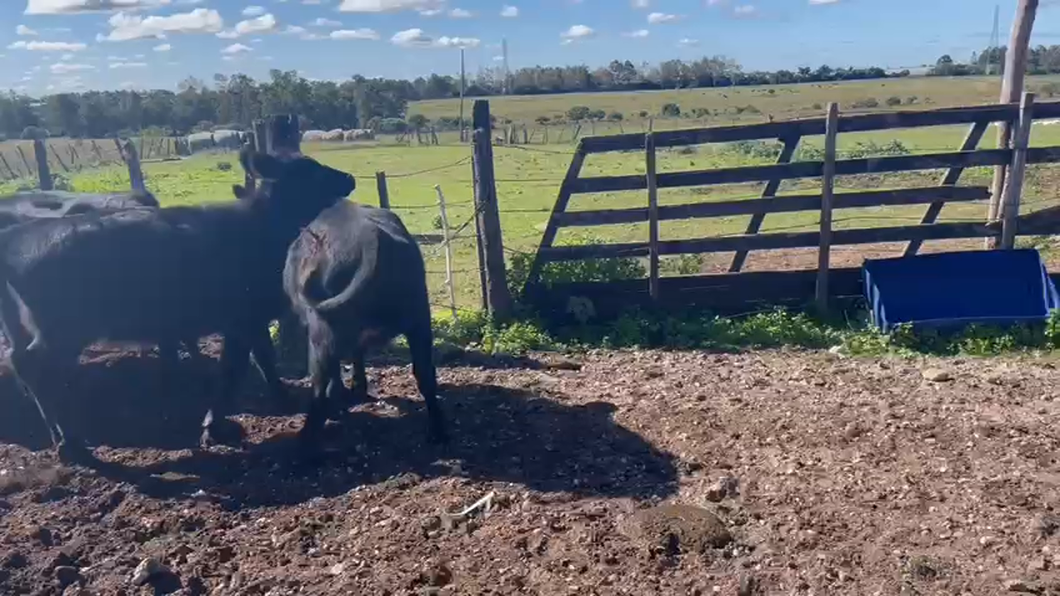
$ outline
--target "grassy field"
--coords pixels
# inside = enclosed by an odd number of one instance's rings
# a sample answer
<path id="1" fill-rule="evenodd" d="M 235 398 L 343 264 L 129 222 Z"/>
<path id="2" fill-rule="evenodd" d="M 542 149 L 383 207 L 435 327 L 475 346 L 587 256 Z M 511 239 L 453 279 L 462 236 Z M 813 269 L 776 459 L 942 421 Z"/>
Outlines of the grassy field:
<path id="1" fill-rule="evenodd" d="M 460 306 L 475 307 L 480 295 L 471 217 L 472 177 L 469 148 L 443 140 L 442 146 L 350 145 L 307 144 L 303 150 L 323 162 L 355 174 L 358 185 L 353 200 L 377 205 L 374 172 L 387 171 L 392 206 L 415 234 L 440 234 L 435 185 L 440 185 L 447 198 L 450 224 L 459 234 L 455 242 L 455 282 Z M 495 167 L 505 246 L 511 255 L 535 251 L 571 156 L 571 143 L 494 147 Z M 917 93 L 935 106 L 989 101 L 993 82 L 973 79 L 912 79 L 908 80 L 817 86 L 813 85 L 728 90 L 730 106 L 751 97 L 786 108 L 791 116 L 807 103 L 864 96 L 869 88 L 882 93 Z M 178 162 L 148 163 L 144 168 L 148 186 L 166 206 L 232 200 L 231 185 L 243 181 L 235 154 L 200 155 Z M 911 153 L 953 150 L 964 136 L 964 126 L 842 135 L 839 151 L 858 155 L 897 140 Z M 660 153 L 660 172 L 768 163 L 773 159 L 756 147 L 723 145 Z M 849 209 L 835 214 L 836 228 L 906 225 L 918 222 L 924 207 Z M 664 222 L 660 233 L 664 240 L 743 233 L 748 216 Z M 762 190 L 758 184 L 660 190 L 661 205 L 755 197 Z M 1059 202 L 1060 170 L 1051 166 L 1034 167 L 1028 172 L 1023 211 L 1035 210 Z M 936 185 L 940 172 L 927 171 L 902 175 L 841 177 L 837 183 L 840 190 Z M 129 187 L 124 166 L 111 166 L 73 174 L 72 189 L 85 192 L 120 191 Z M 643 173 L 643 157 L 632 153 L 592 155 L 586 161 L 582 176 Z M 492 102 L 496 114 L 520 104 L 522 117 L 532 119 L 536 113 L 550 113 L 581 101 L 575 96 L 501 99 Z M 581 236 L 592 240 L 635 241 L 647 239 L 647 225 L 617 225 L 560 232 L 560 243 Z M 570 209 L 614 208 L 644 206 L 647 199 L 642 191 L 575 196 Z M 762 231 L 811 231 L 819 224 L 816 212 L 768 215 Z M 439 245 L 424 244 L 434 304 L 445 306 L 444 255 Z M 987 207 L 982 202 L 946 205 L 940 221 L 982 220 Z M 627 111 L 675 94 L 588 95 L 598 102 L 620 102 Z M 706 259 L 664 262 L 665 273 L 716 270 L 727 254 Z M 1060 145 L 1060 126 L 1038 125 L 1031 140 L 1035 146 Z M 771 252 L 753 253 L 746 268 L 763 269 L 791 266 L 790 260 L 771 261 Z M 818 179 L 785 182 L 781 193 L 814 193 L 820 188 Z M 989 185 L 989 168 L 967 170 L 961 182 L 965 185 Z M 676 96 L 720 98 L 722 91 L 676 92 Z M 821 138 L 804 140 L 805 145 L 820 147 Z M 988 131 L 983 147 L 993 144 L 994 131 Z M 439 109 L 435 101 L 414 109 Z M 0 185 L 0 192 L 13 190 L 17 184 Z M 690 127 L 697 123 L 680 119 L 675 122 Z"/>

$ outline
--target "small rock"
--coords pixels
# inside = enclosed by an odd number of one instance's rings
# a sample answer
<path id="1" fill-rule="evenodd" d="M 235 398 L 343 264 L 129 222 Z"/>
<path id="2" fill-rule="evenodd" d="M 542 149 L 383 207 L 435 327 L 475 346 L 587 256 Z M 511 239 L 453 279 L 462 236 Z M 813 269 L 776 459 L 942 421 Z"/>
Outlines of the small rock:
<path id="1" fill-rule="evenodd" d="M 1030 569 L 1033 571 L 1048 571 L 1051 565 L 1050 560 L 1043 556 L 1039 556 L 1033 560 L 1030 565 Z"/>
<path id="2" fill-rule="evenodd" d="M 725 525 L 715 514 L 704 508 L 687 505 L 676 504 L 674 505 L 663 505 L 637 511 L 626 531 L 631 533 L 631 537 L 652 549 L 661 548 L 669 555 L 692 552 L 704 552 L 709 548 L 721 548 L 732 542 L 732 537 Z"/>
<path id="3" fill-rule="evenodd" d="M 1049 537 L 1056 533 L 1059 528 L 1060 530 L 1060 515 L 1049 513 L 1044 513 L 1038 520 L 1037 524 L 1039 533 L 1045 537 Z"/>
<path id="4" fill-rule="evenodd" d="M 39 541 L 43 546 L 50 547 L 54 545 L 54 536 L 52 530 L 42 526 L 35 529 L 31 534 L 31 536 Z"/>
<path id="5" fill-rule="evenodd" d="M 9 551 L 0 558 L 0 568 L 9 569 L 16 569 L 24 567 L 29 563 L 25 555 L 17 551 Z"/>
<path id="6" fill-rule="evenodd" d="M 1015 579 L 1006 581 L 1004 585 L 1006 590 L 1011 592 L 1035 594 L 1039 594 L 1042 592 L 1041 588 L 1029 584 L 1021 580 Z"/>
<path id="7" fill-rule="evenodd" d="M 173 574 L 170 570 L 155 558 L 149 557 L 142 560 L 135 569 L 131 580 L 133 584 L 139 586 L 149 582 L 158 576 L 169 575 Z"/>
<path id="8" fill-rule="evenodd" d="M 738 494 L 738 487 L 739 483 L 737 478 L 732 476 L 727 475 L 721 477 L 712 485 L 708 488 L 705 496 L 707 500 L 716 503 L 728 498 L 735 498 Z"/>
<path id="9" fill-rule="evenodd" d="M 59 566 L 54 569 L 54 577 L 58 580 L 60 587 L 64 588 L 81 580 L 81 576 L 79 571 L 76 567 L 68 566 Z"/>
<path id="10" fill-rule="evenodd" d="M 923 378 L 929 381 L 941 383 L 942 382 L 948 382 L 953 380 L 952 374 L 947 370 L 936 368 L 929 368 L 922 371 Z"/>
<path id="11" fill-rule="evenodd" d="M 756 578 L 751 575 L 746 575 L 741 577 L 737 592 L 737 596 L 753 596 L 757 590 L 758 583 Z"/>
<path id="12" fill-rule="evenodd" d="M 583 368 L 581 363 L 573 359 L 561 356 L 555 356 L 546 360 L 545 363 L 546 368 L 553 370 L 579 371 Z"/>
<path id="13" fill-rule="evenodd" d="M 340 562 L 334 565 L 329 568 L 329 574 L 336 576 L 340 575 L 344 572 L 345 568 L 345 563 Z"/>

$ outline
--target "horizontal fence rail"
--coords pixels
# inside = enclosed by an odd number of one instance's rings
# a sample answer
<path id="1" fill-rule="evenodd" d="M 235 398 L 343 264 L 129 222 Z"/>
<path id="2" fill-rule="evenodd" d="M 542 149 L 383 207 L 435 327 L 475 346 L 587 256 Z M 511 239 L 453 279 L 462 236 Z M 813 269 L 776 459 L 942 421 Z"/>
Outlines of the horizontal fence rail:
<path id="1" fill-rule="evenodd" d="M 656 301 L 675 284 L 659 284 L 657 261 L 660 256 L 724 252 L 736 252 L 725 286 L 733 284 L 749 250 L 817 248 L 821 256 L 817 280 L 817 294 L 828 293 L 827 254 L 831 246 L 899 242 L 908 242 L 905 255 L 915 254 L 925 240 L 997 238 L 1010 245 L 1016 234 L 1045 234 L 1060 231 L 1060 212 L 1054 209 L 1018 217 L 1022 175 L 1016 176 L 1005 197 L 1007 217 L 994 221 L 935 223 L 945 203 L 994 199 L 989 188 L 956 186 L 966 168 L 990 166 L 1021 170 L 1024 164 L 1060 163 L 1060 147 L 1029 148 L 1027 139 L 1033 119 L 1060 118 L 1060 102 L 1034 103 L 1032 94 L 1025 94 L 1022 103 L 841 116 L 835 105 L 829 105 L 832 120 L 818 118 L 793 121 L 583 138 L 577 147 L 529 273 L 527 285 L 533 295 L 546 263 L 600 258 L 649 257 L 652 262 L 648 283 L 624 281 L 622 287 L 640 287 Z M 826 144 L 822 161 L 791 161 L 803 136 L 828 134 L 832 141 L 840 133 L 961 124 L 971 125 L 959 150 L 951 152 L 845 159 L 837 159 L 834 141 Z M 774 164 L 656 173 L 655 151 L 660 148 L 772 138 L 784 144 Z M 832 211 L 839 209 L 926 204 L 920 224 L 876 228 L 832 229 Z M 834 193 L 831 187 L 833 176 L 892 173 L 936 169 L 946 170 L 937 186 L 915 188 Z M 758 198 L 660 206 L 654 202 L 656 189 L 739 183 L 766 183 Z M 658 239 L 659 221 L 751 215 L 745 234 L 716 237 L 673 240 Z M 583 246 L 554 246 L 560 228 L 647 223 L 650 237 L 645 241 Z M 646 153 L 646 174 L 580 177 L 583 161 L 589 154 L 633 150 Z M 568 211 L 570 200 L 576 194 L 647 190 L 646 207 Z M 819 231 L 759 233 L 766 214 L 791 212 L 820 211 Z M 975 150 L 990 123 L 1013 122 L 1024 134 L 1016 136 L 1015 146 Z M 822 194 L 776 195 L 782 180 L 823 178 Z M 817 296 L 822 306 L 828 296 Z M 609 288 L 611 282 L 595 282 Z M 711 286 L 705 282 L 691 287 Z M 757 275 L 746 279 L 767 279 Z"/>
<path id="2" fill-rule="evenodd" d="M 1015 121 L 1019 113 L 1019 103 L 963 107 L 921 111 L 902 111 L 886 113 L 842 116 L 838 126 L 838 133 L 865 132 L 888 129 L 967 124 L 981 122 Z M 794 136 L 805 137 L 825 134 L 826 117 L 756 124 L 652 132 L 657 148 L 673 147 L 752 140 L 772 139 Z M 638 150 L 643 148 L 644 133 L 628 133 L 618 135 L 582 138 L 581 147 L 586 154 Z M 1060 102 L 1035 103 L 1034 119 L 1060 118 Z"/>

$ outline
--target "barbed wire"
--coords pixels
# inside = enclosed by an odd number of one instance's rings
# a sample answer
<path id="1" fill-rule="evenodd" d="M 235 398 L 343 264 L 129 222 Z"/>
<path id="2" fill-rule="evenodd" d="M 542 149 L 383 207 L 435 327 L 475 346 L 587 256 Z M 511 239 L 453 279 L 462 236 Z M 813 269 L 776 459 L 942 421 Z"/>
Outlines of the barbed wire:
<path id="1" fill-rule="evenodd" d="M 409 172 L 393 174 L 387 173 L 387 179 L 395 179 L 413 177 L 457 167 L 471 162 L 472 158 L 470 155 L 455 162 L 448 164 L 420 170 Z"/>

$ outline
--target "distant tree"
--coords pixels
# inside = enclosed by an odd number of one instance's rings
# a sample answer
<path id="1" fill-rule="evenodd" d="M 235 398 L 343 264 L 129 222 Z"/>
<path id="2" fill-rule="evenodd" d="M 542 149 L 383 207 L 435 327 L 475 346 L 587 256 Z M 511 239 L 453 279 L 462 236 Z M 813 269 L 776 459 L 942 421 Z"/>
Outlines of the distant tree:
<path id="1" fill-rule="evenodd" d="M 674 103 L 668 103 L 663 105 L 660 111 L 660 114 L 665 117 L 679 117 L 681 114 L 681 110 L 678 104 Z"/>
<path id="2" fill-rule="evenodd" d="M 566 113 L 568 119 L 572 121 L 579 121 L 589 119 L 592 111 L 588 106 L 572 106 Z"/>

